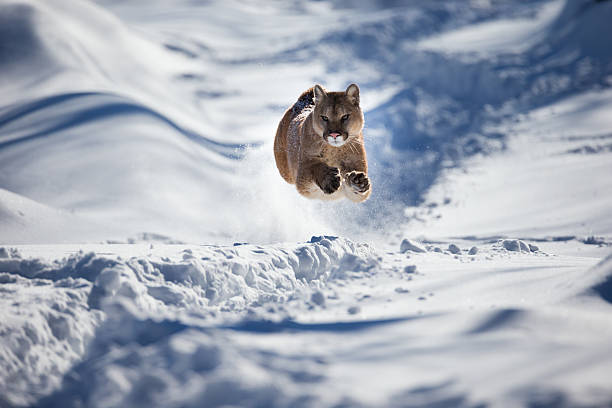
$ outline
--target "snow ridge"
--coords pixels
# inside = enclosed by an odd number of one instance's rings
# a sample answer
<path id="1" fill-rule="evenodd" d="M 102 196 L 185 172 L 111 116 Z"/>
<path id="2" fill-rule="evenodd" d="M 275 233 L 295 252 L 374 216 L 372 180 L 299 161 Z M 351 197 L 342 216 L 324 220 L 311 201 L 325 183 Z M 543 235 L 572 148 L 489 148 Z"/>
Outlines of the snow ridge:
<path id="1" fill-rule="evenodd" d="M 375 253 L 369 246 L 338 237 L 318 236 L 303 244 L 260 246 L 240 244 L 230 247 L 204 246 L 188 248 L 178 247 L 176 257 L 157 256 L 153 247 L 150 255 L 122 259 L 82 252 L 59 261 L 46 262 L 41 259 L 25 259 L 15 250 L 0 249 L 0 279 L 3 285 L 2 307 L 12 311 L 7 316 L 14 316 L 2 332 L 0 362 L 6 369 L 0 381 L 0 389 L 6 404 L 25 405 L 40 396 L 26 392 L 33 387 L 45 394 L 58 387 L 63 374 L 75 362 L 81 359 L 96 327 L 108 316 L 112 316 L 117 327 L 98 329 L 96 343 L 119 342 L 115 337 L 139 339 L 167 331 L 167 327 L 188 327 L 176 319 L 186 319 L 197 327 L 208 326 L 230 311 L 235 320 L 248 311 L 250 318 L 262 313 L 265 305 L 296 300 L 309 301 L 310 293 L 329 279 L 346 279 L 348 275 L 341 273 L 348 269 L 354 272 L 368 271 L 377 265 Z M 20 320 L 18 310 L 27 310 L 29 318 Z M 89 353 L 98 353 L 100 345 L 94 345 Z M 45 290 L 53 296 L 41 301 Z M 139 333 L 126 334 L 126 326 Z M 280 313 L 275 318 L 289 317 Z M 121 405 L 132 405 L 125 401 Z"/>

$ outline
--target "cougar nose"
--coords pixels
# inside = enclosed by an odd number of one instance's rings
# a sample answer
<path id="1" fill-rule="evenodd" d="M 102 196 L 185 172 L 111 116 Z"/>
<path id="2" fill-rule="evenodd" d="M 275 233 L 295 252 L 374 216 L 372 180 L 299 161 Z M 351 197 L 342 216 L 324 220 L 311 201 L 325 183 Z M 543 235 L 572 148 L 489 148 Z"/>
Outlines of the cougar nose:
<path id="1" fill-rule="evenodd" d="M 340 133 L 335 132 L 331 132 L 329 135 L 335 139 L 336 138 L 341 135 L 340 134 Z"/>

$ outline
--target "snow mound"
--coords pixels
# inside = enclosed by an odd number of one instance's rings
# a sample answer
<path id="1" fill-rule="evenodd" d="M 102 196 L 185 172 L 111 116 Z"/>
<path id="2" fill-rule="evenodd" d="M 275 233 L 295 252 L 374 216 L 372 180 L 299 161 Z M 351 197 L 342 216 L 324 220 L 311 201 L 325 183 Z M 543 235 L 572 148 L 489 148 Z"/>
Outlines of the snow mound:
<path id="1" fill-rule="evenodd" d="M 186 323 L 178 323 L 177 319 L 196 321 L 195 332 L 231 312 L 231 318 L 225 323 L 245 317 L 266 316 L 266 308 L 275 304 L 283 305 L 291 300 L 308 304 L 319 286 L 329 279 L 349 279 L 344 272 L 363 273 L 369 271 L 378 264 L 374 251 L 368 246 L 337 237 L 318 236 L 303 244 L 262 247 L 244 244 L 230 247 L 177 247 L 174 257 L 151 255 L 124 259 L 81 252 L 59 261 L 49 262 L 39 258 L 24 259 L 14 250 L 0 249 L 0 279 L 2 286 L 3 331 L 0 337 L 2 366 L 6 367 L 0 379 L 0 390 L 7 404 L 24 405 L 57 388 L 65 371 L 84 356 L 87 345 L 98 325 L 109 316 L 115 319 L 97 330 L 96 343 L 90 348 L 91 360 L 100 362 L 95 356 L 101 346 L 112 347 L 112 342 L 139 340 L 143 346 L 149 337 L 152 342 L 181 329 Z M 194 363 L 194 367 L 209 364 L 201 349 L 194 360 L 186 355 L 172 364 Z M 173 360 L 191 340 L 189 334 L 170 355 L 163 353 Z M 112 398 L 123 398 L 122 384 L 120 380 Z M 106 393 L 104 384 L 96 383 L 93 391 Z M 39 390 L 40 396 L 27 393 L 31 388 Z M 211 342 L 195 338 L 195 350 L 201 342 Z M 284 314 L 275 314 L 275 319 L 283 318 Z M 133 327 L 133 332 L 125 331 L 125 327 Z M 107 367 L 112 372 L 116 366 L 112 364 Z M 131 405 L 128 399 L 119 405 Z M 132 311 L 123 313 L 118 309 Z"/>
<path id="2" fill-rule="evenodd" d="M 101 334 L 91 345 L 90 351 L 83 361 L 73 368 L 64 380 L 61 390 L 38 403 L 39 407 L 120 406 L 143 407 L 147 406 L 184 407 L 219 407 L 223 406 L 266 407 L 300 406 L 300 398 L 291 395 L 291 376 L 302 376 L 305 382 L 309 380 L 307 372 L 291 372 L 290 367 L 283 373 L 280 368 L 269 367 L 262 356 L 251 356 L 220 332 L 175 320 L 144 318 L 128 308 L 118 304 L 108 312 L 111 317 L 99 328 Z"/>
<path id="3" fill-rule="evenodd" d="M 422 270 L 417 273 L 383 270 L 370 249 L 331 237 L 315 237 L 309 243 L 274 248 L 240 244 L 233 247 L 216 247 L 218 264 L 227 261 L 226 269 L 235 269 L 238 261 L 248 260 L 262 268 L 266 261 L 259 250 L 287 261 L 286 271 L 292 283 L 306 252 L 311 258 L 306 269 L 325 258 L 317 253 L 330 257 L 330 272 L 314 271 L 318 278 L 309 282 L 305 276 L 294 282 L 296 289 L 284 300 L 268 296 L 275 292 L 286 298 L 285 288 L 256 290 L 269 300 L 253 300 L 246 291 L 231 298 L 221 294 L 217 303 L 206 296 L 204 278 L 195 273 L 176 273 L 161 279 L 164 271 L 135 272 L 146 288 L 155 287 L 158 279 L 177 283 L 173 289 L 198 289 L 200 306 L 191 308 L 197 301 L 187 302 L 182 311 L 174 308 L 176 301 L 169 296 L 155 302 L 142 302 L 149 294 L 143 291 L 136 297 L 122 290 L 122 282 L 132 280 L 126 275 L 103 272 L 120 266 L 135 271 L 150 263 L 156 270 L 159 263 L 155 254 L 121 262 L 98 274 L 95 285 L 105 291 L 101 299 L 104 316 L 83 358 L 69 370 L 56 391 L 36 402 L 38 407 L 121 406 L 200 407 L 243 406 L 247 407 L 384 406 L 398 407 L 418 402 L 426 406 L 530 405 L 563 399 L 571 406 L 598 406 L 610 400 L 604 373 L 612 363 L 607 353 L 609 333 L 594 326 L 608 320 L 607 310 L 570 303 L 585 289 L 584 260 L 573 266 L 560 258 L 555 269 L 544 261 L 539 266 L 517 267 L 525 258 L 516 253 L 494 268 L 462 261 L 450 256 L 430 252 L 411 255 Z M 364 277 L 377 278 L 375 291 L 383 289 L 391 293 L 398 309 L 410 314 L 402 317 L 303 322 L 284 312 L 299 303 L 308 304 L 313 315 L 339 301 L 325 294 L 342 290 L 344 284 L 362 286 Z M 168 248 L 175 252 L 175 262 L 164 261 L 179 270 L 195 258 L 210 256 L 209 248 Z M 375 370 L 386 374 L 383 381 L 369 380 L 356 389 L 354 377 L 365 378 Z M 435 304 L 438 297 L 443 299 L 432 310 L 416 314 L 415 302 Z M 225 310 L 244 311 L 228 319 L 215 320 L 214 315 Z M 544 292 L 540 283 L 546 274 L 546 284 L 563 287 L 562 291 Z M 362 312 L 357 305 L 347 312 L 351 316 Z M 538 334 L 553 330 L 556 334 L 553 339 Z M 410 276 L 399 288 L 400 275 Z M 476 287 L 483 295 L 470 298 Z M 597 266 L 588 272 L 601 277 Z M 375 302 L 360 304 L 368 310 Z M 440 259 L 440 264 L 431 265 L 432 259 Z M 386 305 L 388 293 L 380 298 Z M 262 309 L 276 309 L 268 315 Z M 88 300 L 96 296 L 93 288 Z M 515 279 L 522 274 L 531 278 Z M 518 285 L 512 292 L 506 288 Z M 583 321 L 583 313 L 591 317 Z"/>

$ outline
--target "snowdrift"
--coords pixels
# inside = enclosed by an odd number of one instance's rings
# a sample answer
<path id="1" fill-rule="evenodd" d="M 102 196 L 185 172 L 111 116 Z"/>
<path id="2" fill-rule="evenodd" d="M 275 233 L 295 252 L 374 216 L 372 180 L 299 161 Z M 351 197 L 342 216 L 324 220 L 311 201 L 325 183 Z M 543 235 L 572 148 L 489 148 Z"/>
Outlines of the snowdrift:
<path id="1" fill-rule="evenodd" d="M 44 248 L 22 247 L 25 252 L 37 251 L 43 257 L 29 258 L 14 249 L 0 248 L 0 277 L 3 287 L 4 343 L 0 361 L 7 370 L 1 385 L 4 406 L 119 406 L 333 406 L 339 404 L 366 406 L 402 406 L 406 400 L 446 406 L 473 406 L 481 403 L 520 404 L 566 401 L 568 405 L 596 404 L 607 401 L 608 337 L 601 331 L 609 316 L 610 257 L 584 274 L 588 261 L 559 256 L 553 263 L 540 249 L 517 254 L 498 243 L 480 247 L 479 266 L 468 260 L 476 258 L 460 248 L 456 259 L 431 248 L 424 253 L 410 252 L 413 267 L 391 267 L 399 252 L 382 256 L 369 247 L 336 237 L 320 236 L 298 245 L 255 246 L 99 245 L 89 247 L 105 254 L 82 252 L 51 262 L 44 259 Z M 560 289 L 543 294 L 541 280 Z M 368 376 L 374 371 L 387 374 L 381 382 Z M 369 379 L 357 391 L 352 384 L 361 377 Z M 483 293 L 477 298 L 468 298 L 477 289 Z M 384 310 L 393 301 L 394 315 Z M 496 263 L 483 264 L 482 259 L 496 259 Z M 541 336 L 551 329 L 555 336 Z M 550 269 L 563 268 L 563 275 Z"/>
<path id="2" fill-rule="evenodd" d="M 0 387 L 3 391 L 3 404 L 28 404 L 57 387 L 66 369 L 83 357 L 96 329 L 104 348 L 111 348 L 115 341 L 131 343 L 134 337 L 143 345 L 156 343 L 171 333 L 201 326 L 208 327 L 216 321 L 230 322 L 248 311 L 254 316 L 265 312 L 264 305 L 308 301 L 309 296 L 298 296 L 303 293 L 310 294 L 329 279 L 336 279 L 343 273 L 365 274 L 378 263 L 371 248 L 341 238 L 320 236 L 311 238 L 311 242 L 295 246 L 281 245 L 266 248 L 250 245 L 240 245 L 229 247 L 194 247 L 181 250 L 170 245 L 170 252 L 180 251 L 177 257 L 151 256 L 152 246 L 144 245 L 146 256 L 124 259 L 82 252 L 59 261 L 47 263 L 39 259 L 24 259 L 17 251 L 0 248 L 0 268 L 3 290 L 4 330 L 1 363 L 5 371 Z M 90 349 L 92 359 L 96 360 L 111 349 L 96 351 Z M 109 403 L 87 399 L 86 406 Z M 123 401 L 118 404 L 139 405 L 144 401 Z M 67 390 L 69 401 L 74 397 L 74 390 Z M 49 404 L 70 405 L 68 400 Z M 208 364 L 203 355 L 199 364 Z M 237 317 L 221 320 L 224 315 Z M 174 322 L 185 318 L 187 323 Z M 124 330 L 133 326 L 134 332 Z M 274 316 L 280 320 L 282 313 Z"/>

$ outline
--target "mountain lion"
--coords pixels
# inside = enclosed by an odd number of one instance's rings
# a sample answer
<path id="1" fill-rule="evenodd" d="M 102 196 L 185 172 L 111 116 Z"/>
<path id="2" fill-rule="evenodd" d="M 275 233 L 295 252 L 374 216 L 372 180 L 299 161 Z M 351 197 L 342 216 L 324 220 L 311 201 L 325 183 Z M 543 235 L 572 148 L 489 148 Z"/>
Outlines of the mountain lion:
<path id="1" fill-rule="evenodd" d="M 287 110 L 278 126 L 274 146 L 276 165 L 282 177 L 290 184 L 295 184 L 299 193 L 306 197 L 327 200 L 345 197 L 355 202 L 361 202 L 367 199 L 371 192 L 370 180 L 367 175 L 367 164 L 362 131 L 364 123 L 363 113 L 359 105 L 359 87 L 355 84 L 350 84 L 344 92 L 329 92 L 318 84 L 303 92 L 296 102 Z"/>

